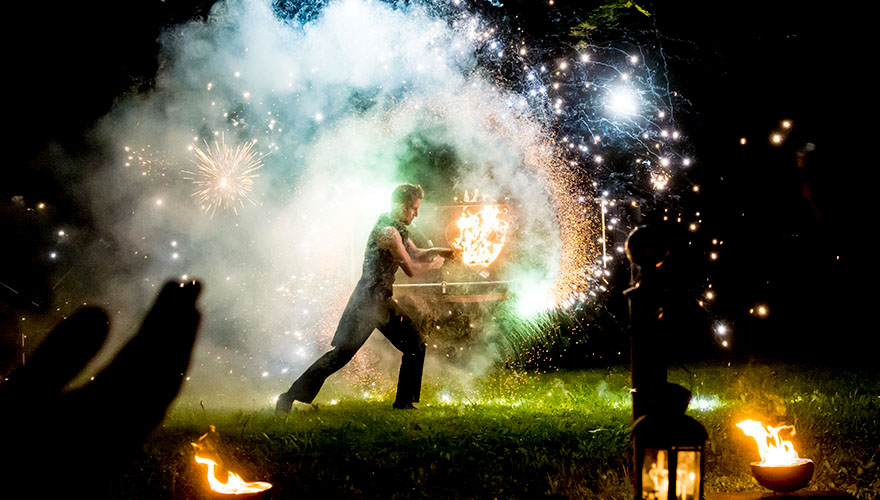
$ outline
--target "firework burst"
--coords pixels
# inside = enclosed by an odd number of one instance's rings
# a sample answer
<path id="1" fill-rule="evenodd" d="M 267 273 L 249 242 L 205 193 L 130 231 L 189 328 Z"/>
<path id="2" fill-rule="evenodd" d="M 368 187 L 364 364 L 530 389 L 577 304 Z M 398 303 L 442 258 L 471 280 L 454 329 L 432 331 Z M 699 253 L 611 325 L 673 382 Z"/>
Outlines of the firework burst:
<path id="1" fill-rule="evenodd" d="M 231 209 L 236 215 L 246 200 L 253 205 L 258 204 L 250 196 L 258 170 L 263 166 L 262 160 L 264 156 L 253 149 L 257 141 L 250 141 L 231 149 L 225 142 L 225 138 L 221 136 L 220 142 L 214 142 L 212 147 L 206 140 L 204 150 L 194 146 L 196 171 L 183 171 L 184 179 L 191 180 L 196 186 L 191 196 L 198 198 L 202 209 L 212 216 L 220 206 L 227 211 Z"/>

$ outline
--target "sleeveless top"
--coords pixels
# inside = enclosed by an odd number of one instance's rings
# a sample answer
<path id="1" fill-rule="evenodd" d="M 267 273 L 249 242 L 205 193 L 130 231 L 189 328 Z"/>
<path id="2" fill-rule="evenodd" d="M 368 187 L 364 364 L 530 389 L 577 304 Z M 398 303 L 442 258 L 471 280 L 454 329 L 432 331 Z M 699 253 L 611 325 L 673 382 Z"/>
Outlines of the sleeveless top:
<path id="1" fill-rule="evenodd" d="M 391 251 L 378 246 L 378 237 L 380 232 L 389 226 L 394 228 L 400 233 L 405 249 L 409 238 L 408 229 L 403 223 L 394 219 L 388 212 L 380 216 L 370 233 L 366 247 L 361 277 L 357 287 L 367 292 L 373 297 L 383 299 L 390 299 L 393 291 L 392 287 L 399 264 L 395 260 Z"/>

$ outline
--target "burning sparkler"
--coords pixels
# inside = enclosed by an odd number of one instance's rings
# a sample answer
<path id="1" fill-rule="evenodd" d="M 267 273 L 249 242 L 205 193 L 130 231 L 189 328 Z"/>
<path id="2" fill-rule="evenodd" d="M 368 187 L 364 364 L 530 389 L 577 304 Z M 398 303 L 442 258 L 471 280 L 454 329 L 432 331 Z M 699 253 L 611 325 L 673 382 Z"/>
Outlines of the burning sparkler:
<path id="1" fill-rule="evenodd" d="M 196 171 L 183 171 L 186 180 L 192 180 L 196 187 L 192 195 L 198 198 L 204 211 L 212 216 L 221 205 L 226 210 L 232 209 L 237 215 L 238 208 L 243 207 L 245 200 L 256 206 L 256 203 L 250 196 L 255 179 L 259 175 L 254 173 L 263 166 L 262 160 L 263 156 L 252 149 L 257 141 L 250 141 L 233 149 L 226 145 L 225 137 L 221 136 L 221 142 L 213 142 L 213 148 L 205 140 L 205 150 L 193 146 L 195 154 Z"/>

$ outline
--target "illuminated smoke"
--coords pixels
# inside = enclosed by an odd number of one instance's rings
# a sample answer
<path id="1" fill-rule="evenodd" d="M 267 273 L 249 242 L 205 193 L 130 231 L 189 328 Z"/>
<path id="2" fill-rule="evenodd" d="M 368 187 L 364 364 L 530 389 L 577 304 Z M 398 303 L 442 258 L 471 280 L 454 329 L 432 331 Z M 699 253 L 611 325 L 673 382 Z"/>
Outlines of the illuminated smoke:
<path id="1" fill-rule="evenodd" d="M 597 197 L 609 211 L 621 209 L 625 196 L 612 185 L 588 181 L 621 138 L 633 146 L 631 164 L 648 170 L 657 190 L 669 190 L 683 157 L 672 145 L 678 140 L 668 101 L 653 88 L 651 69 L 638 57 L 609 49 L 587 49 L 552 67 L 526 45 L 503 38 L 502 30 L 460 5 L 392 5 L 361 0 L 306 4 L 294 15 L 279 15 L 266 0 L 229 0 L 215 4 L 208 18 L 177 25 L 161 35 L 160 70 L 151 91 L 123 97 L 98 126 L 116 159 L 88 182 L 97 227 L 115 246 L 121 258 L 92 266 L 107 271 L 93 300 L 134 319 L 166 278 L 187 276 L 204 280 L 203 326 L 190 380 L 193 388 L 209 389 L 215 401 L 264 406 L 327 347 L 345 303 L 359 275 L 364 243 L 377 215 L 389 208 L 389 194 L 396 183 L 447 176 L 436 184 L 451 190 L 429 190 L 423 206 L 448 204 L 457 189 L 473 188 L 511 197 L 516 206 L 515 236 L 529 251 L 527 257 L 510 265 L 504 278 L 513 281 L 510 294 L 519 311 L 526 315 L 603 290 L 609 272 L 602 257 Z M 358 383 L 358 394 L 377 381 L 393 381 L 397 356 L 377 334 L 345 372 Z M 244 146 L 236 202 L 225 196 L 211 167 L 225 146 L 200 151 L 209 171 L 192 170 L 193 145 L 219 142 Z M 481 61 L 512 60 L 522 69 L 517 89 L 507 88 Z M 625 115 L 621 122 L 607 116 L 603 105 L 587 106 L 583 102 L 606 102 L 611 88 L 633 89 L 626 98 L 611 97 L 610 105 Z M 449 170 L 438 174 L 425 159 L 449 151 Z M 489 366 L 498 353 L 489 344 L 474 365 Z M 578 135 L 563 135 L 578 122 Z"/>

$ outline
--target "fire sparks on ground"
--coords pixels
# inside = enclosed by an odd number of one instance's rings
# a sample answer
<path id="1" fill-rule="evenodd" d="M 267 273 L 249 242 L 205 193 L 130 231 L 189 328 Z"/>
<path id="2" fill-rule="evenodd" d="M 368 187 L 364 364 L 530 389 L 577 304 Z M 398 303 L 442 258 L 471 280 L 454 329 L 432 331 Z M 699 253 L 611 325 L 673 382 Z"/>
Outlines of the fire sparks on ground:
<path id="1" fill-rule="evenodd" d="M 204 455 L 206 450 L 211 449 L 211 440 L 205 440 L 210 436 L 214 435 L 216 431 L 216 426 L 210 425 L 210 432 L 206 433 L 199 437 L 198 442 L 190 443 L 197 451 L 195 458 L 196 463 L 208 466 L 207 479 L 210 487 L 212 491 L 222 494 L 239 495 L 257 493 L 267 490 L 272 487 L 271 483 L 259 481 L 253 482 L 244 481 L 239 475 L 231 471 L 227 471 L 227 478 L 225 482 L 218 480 L 215 474 L 215 469 L 218 465 L 216 461 L 199 455 L 199 451 Z"/>
<path id="2" fill-rule="evenodd" d="M 196 462 L 203 465 L 207 465 L 208 469 L 207 476 L 209 484 L 212 490 L 218 493 L 227 494 L 245 494 L 262 492 L 272 487 L 271 483 L 259 481 L 253 482 L 247 482 L 234 472 L 228 471 L 227 482 L 222 482 L 217 479 L 215 475 L 215 468 L 218 464 L 210 459 L 204 458 L 197 455 L 195 457 Z"/>

